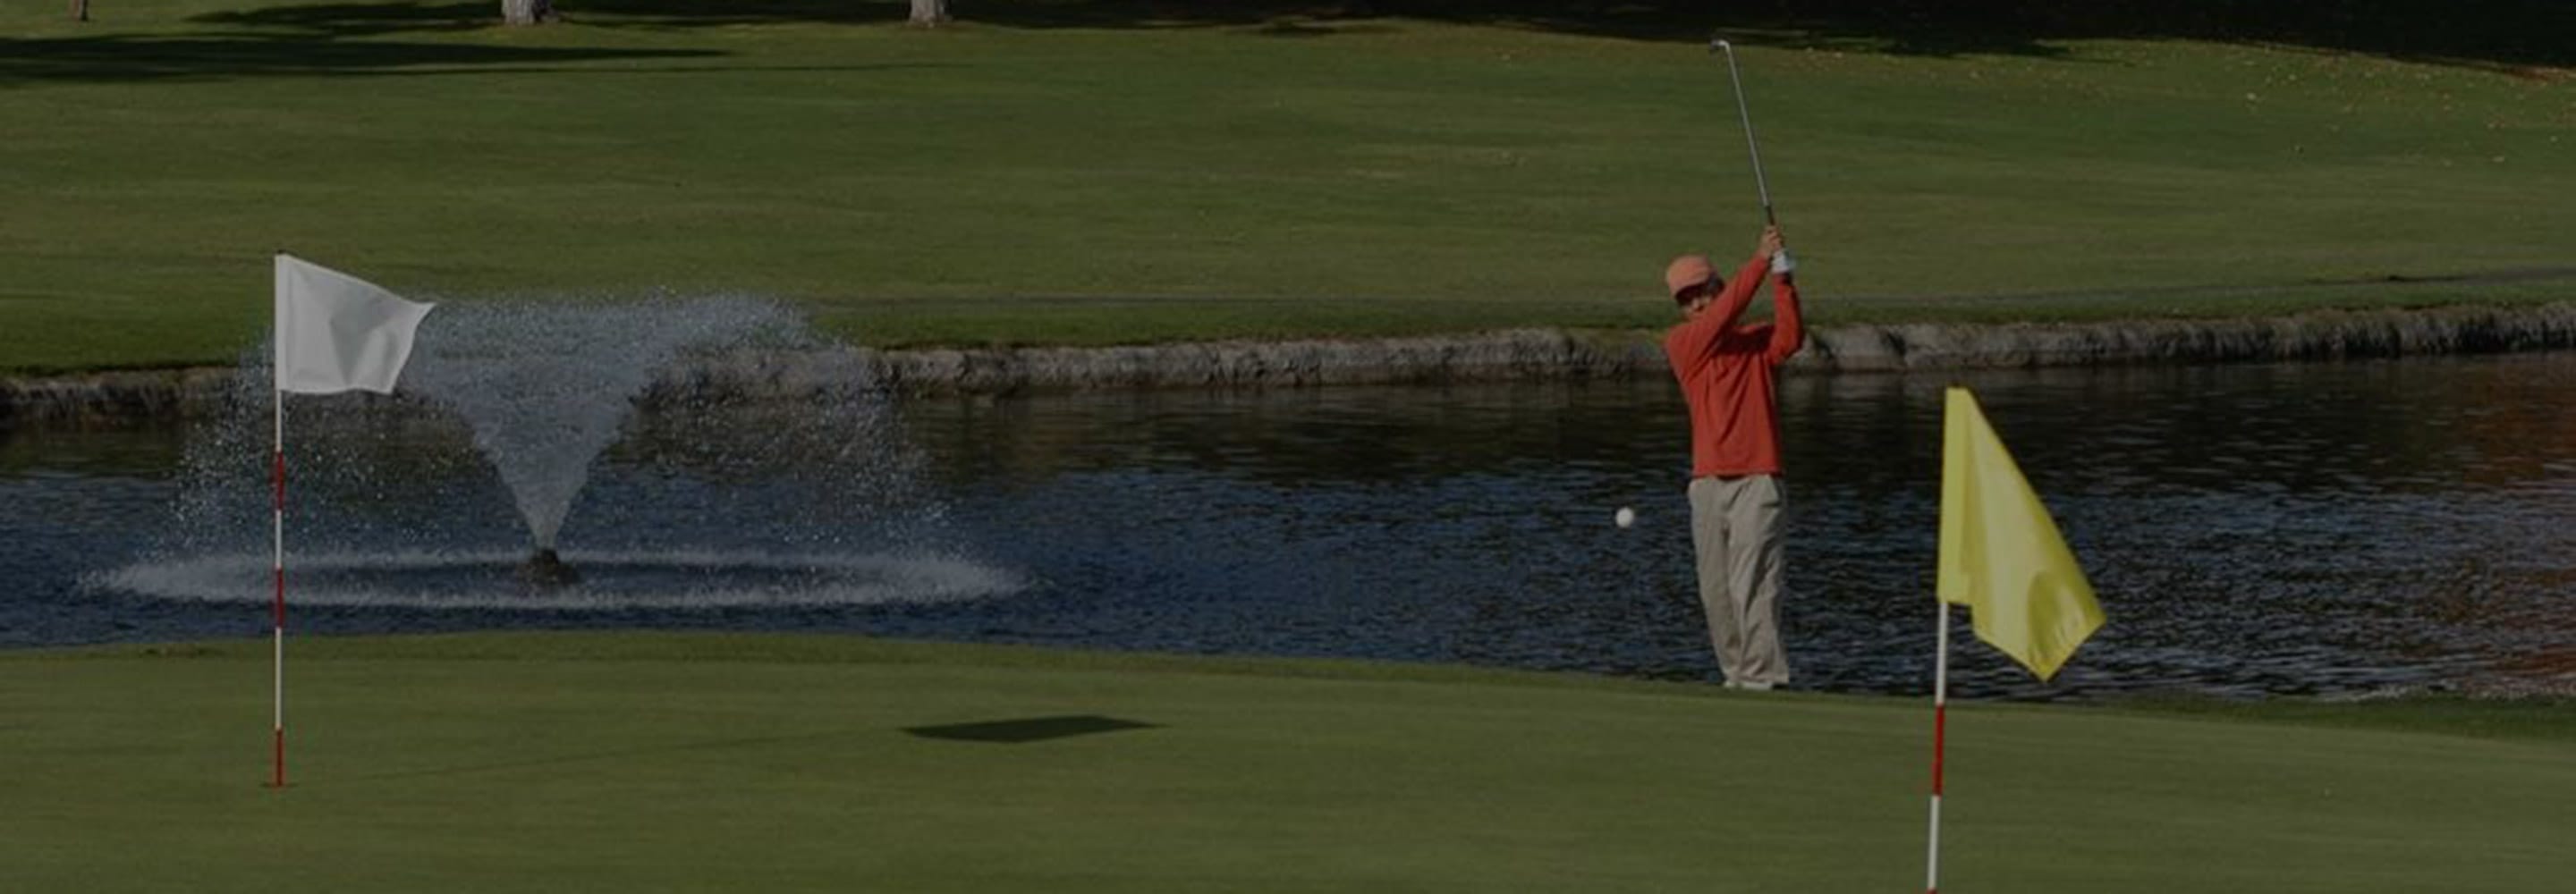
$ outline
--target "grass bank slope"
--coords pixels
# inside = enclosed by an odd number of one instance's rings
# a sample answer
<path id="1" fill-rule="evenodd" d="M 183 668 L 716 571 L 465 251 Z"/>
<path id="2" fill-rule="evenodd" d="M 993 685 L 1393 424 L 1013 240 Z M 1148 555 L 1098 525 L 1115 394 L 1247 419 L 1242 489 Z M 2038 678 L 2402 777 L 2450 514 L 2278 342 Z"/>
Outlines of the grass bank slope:
<path id="1" fill-rule="evenodd" d="M 11 890 L 768 891 L 1903 891 L 1920 879 L 1926 710 L 1913 702 L 1789 695 L 1732 695 L 1697 687 L 1456 669 L 1126 656 L 790 637 L 537 634 L 299 641 L 291 680 L 294 786 L 268 791 L 266 643 L 0 655 L 0 751 L 15 779 L 0 833 L 11 845 L 0 883 Z M 1979 891 L 2559 891 L 2576 864 L 2563 839 L 2576 789 L 2576 749 L 2564 735 L 2487 737 L 1972 704 L 1954 716 L 1947 881 Z"/>
<path id="2" fill-rule="evenodd" d="M 2576 107 L 2554 54 L 2486 66 L 2400 59 L 2378 48 L 2239 42 L 2120 29 L 2033 33 L 1970 20 L 1936 40 L 1870 35 L 1860 22 L 1654 13 L 1644 19 L 1456 14 L 1473 3 L 1429 4 L 1430 18 L 1304 16 L 1291 4 L 996 3 L 936 32 L 903 28 L 894 2 L 564 3 L 568 23 L 507 30 L 486 3 L 98 0 L 91 23 L 69 23 L 56 3 L 0 8 L 0 270 L 0 369 L 31 371 L 227 362 L 265 327 L 268 254 L 282 247 L 420 297 L 604 297 L 742 292 L 800 303 L 829 331 L 870 345 L 1131 343 L 1230 337 L 1407 334 L 1516 326 L 1627 328 L 1664 323 L 1656 276 L 1672 253 L 1749 250 L 1758 216 L 1724 70 L 1703 48 L 1712 29 L 1734 28 L 1772 180 L 1823 323 L 1922 318 L 1945 297 L 2026 296 L 2003 304 L 1958 301 L 1969 318 L 2260 313 L 2320 305 L 2566 299 L 2576 211 Z"/>

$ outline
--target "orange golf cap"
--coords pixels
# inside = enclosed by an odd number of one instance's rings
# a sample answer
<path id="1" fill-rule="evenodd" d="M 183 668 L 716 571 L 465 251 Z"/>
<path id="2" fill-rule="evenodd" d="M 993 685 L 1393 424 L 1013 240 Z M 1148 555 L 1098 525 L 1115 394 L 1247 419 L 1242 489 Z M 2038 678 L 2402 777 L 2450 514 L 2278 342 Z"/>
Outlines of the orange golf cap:
<path id="1" fill-rule="evenodd" d="M 1668 295 L 1678 301 L 1681 293 L 1688 288 L 1704 285 L 1714 286 L 1717 282 L 1716 271 L 1710 260 L 1704 255 L 1691 254 L 1677 257 L 1668 265 L 1665 275 Z"/>

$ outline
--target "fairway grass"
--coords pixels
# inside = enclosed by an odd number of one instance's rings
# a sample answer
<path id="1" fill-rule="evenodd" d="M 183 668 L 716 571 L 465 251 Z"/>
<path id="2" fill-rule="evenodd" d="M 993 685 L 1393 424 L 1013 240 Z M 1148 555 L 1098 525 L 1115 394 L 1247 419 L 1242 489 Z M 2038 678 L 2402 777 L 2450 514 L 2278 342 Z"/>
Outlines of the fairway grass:
<path id="1" fill-rule="evenodd" d="M 0 372 L 227 364 L 265 331 L 271 252 L 286 249 L 414 297 L 450 301 L 750 294 L 795 303 L 829 334 L 871 346 L 1149 343 L 1220 338 L 1409 335 L 1529 326 L 1630 331 L 1668 322 L 1655 277 L 1674 253 L 1746 253 L 1760 219 L 1725 77 L 1694 20 L 1614 36 L 1394 18 L 1212 22 L 1161 28 L 1124 3 L 1017 4 L 1008 18 L 924 32 L 894 24 L 899 2 L 568 3 L 563 25 L 501 29 L 485 4 L 98 0 L 86 25 L 41 2 L 0 7 Z M 1736 33 L 1770 178 L 1818 323 L 2269 315 L 2316 307 L 2565 301 L 2576 296 L 2576 108 L 2561 70 L 2442 65 L 2269 45 L 2163 40 L 2062 40 L 2016 55 L 1890 53 L 1782 33 Z"/>
<path id="2" fill-rule="evenodd" d="M 1443 667 L 1153 656 L 761 635 L 495 634 L 296 640 L 289 679 L 293 786 L 267 790 L 269 666 L 265 641 L 0 654 L 0 758 L 12 775 L 0 888 L 16 891 L 1903 891 L 1921 881 L 1928 709 L 1917 700 L 1730 693 L 1697 686 Z M 2576 797 L 2576 751 L 2565 719 L 2466 736 L 2287 720 L 2247 721 L 2086 708 L 1961 704 L 1953 714 L 1944 887 L 1985 892 L 2361 891 L 2560 892 L 2576 866 L 2566 838 Z M 975 723 L 1060 737 L 1006 743 L 917 735 Z M 2404 703 L 2325 709 L 2405 715 Z"/>

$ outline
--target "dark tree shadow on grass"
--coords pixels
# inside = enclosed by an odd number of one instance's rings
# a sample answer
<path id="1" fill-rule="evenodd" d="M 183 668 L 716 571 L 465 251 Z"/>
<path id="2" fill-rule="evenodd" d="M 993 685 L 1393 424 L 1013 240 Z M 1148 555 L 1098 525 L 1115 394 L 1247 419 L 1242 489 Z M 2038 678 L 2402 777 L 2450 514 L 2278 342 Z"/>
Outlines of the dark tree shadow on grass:
<path id="1" fill-rule="evenodd" d="M 2576 3 L 2561 0 L 1992 0 L 1397 0 L 956 0 L 953 10 L 962 22 L 1033 28 L 1211 27 L 1296 25 L 1284 33 L 1329 32 L 1333 23 L 1371 19 L 1412 19 L 1652 41 L 1704 42 L 1721 33 L 1741 43 L 1928 56 L 2003 55 L 2050 57 L 2064 54 L 2058 42 L 2081 39 L 2193 40 L 2289 46 L 2508 71 L 2576 66 Z M 576 5 L 615 9 L 636 5 L 677 7 L 687 0 L 564 0 Z"/>
<path id="2" fill-rule="evenodd" d="M 256 29 L 294 29 L 337 37 L 358 37 L 396 33 L 432 33 L 482 30 L 498 26 L 497 2 L 416 3 L 397 2 L 393 3 L 340 3 L 267 7 L 211 13 L 189 18 L 192 23 L 232 26 Z"/>
<path id="3" fill-rule="evenodd" d="M 908 9 L 902 4 L 873 3 L 862 0 L 638 0 L 555 5 L 564 21 L 590 27 L 694 28 L 786 23 L 879 24 L 905 21 Z M 457 32 L 501 27 L 498 2 L 387 2 L 287 5 L 207 14 L 191 18 L 190 22 L 270 29 L 292 29 L 341 37 L 410 32 Z"/>
<path id="4" fill-rule="evenodd" d="M 2576 66 L 2576 3 L 2565 0 L 1795 0 L 1082 0 L 955 0 L 951 7 L 963 27 L 1122 29 L 1233 28 L 1255 35 L 1320 37 L 1379 29 L 1401 20 L 1479 25 L 1647 41 L 1704 42 L 1721 33 L 1742 43 L 1938 57 L 1978 55 L 2059 56 L 2063 41 L 2086 39 L 2191 40 L 2279 46 L 2361 54 L 2530 75 Z M 561 0 L 558 7 L 575 20 L 673 27 L 789 21 L 898 22 L 905 18 L 906 0 Z"/>
<path id="5" fill-rule="evenodd" d="M 2045 58 L 2064 56 L 2064 42 L 2083 39 L 2196 40 L 2359 54 L 2478 69 L 2548 80 L 2568 78 L 2576 55 L 2576 3 L 2569 0 L 2081 0 L 1486 0 L 954 0 L 958 26 L 1033 29 L 1226 29 L 1254 36 L 1311 39 L 1400 28 L 1409 20 L 1498 27 L 1643 41 L 1703 43 L 1720 34 L 1742 44 L 1933 57 L 2000 55 Z M 124 38 L 0 41 L 0 78 L 51 76 L 112 78 L 127 64 L 151 77 L 176 76 L 192 65 L 209 74 L 227 66 L 252 74 L 345 73 L 424 65 L 534 65 L 692 52 L 378 45 L 346 50 L 319 49 L 312 39 L 468 31 L 499 27 L 496 1 L 408 2 L 279 5 L 207 14 L 191 21 L 248 31 L 200 38 Z M 671 29 L 795 23 L 891 25 L 905 20 L 908 0 L 558 0 L 557 11 L 581 27 Z"/>
<path id="6" fill-rule="evenodd" d="M 420 76 L 465 72 L 550 71 L 569 65 L 613 60 L 700 59 L 727 55 L 713 50 L 627 50 L 358 41 L 244 35 L 240 36 L 162 37 L 114 36 L 27 40 L 0 38 L 0 84 L 42 80 L 122 82 L 291 76 Z"/>

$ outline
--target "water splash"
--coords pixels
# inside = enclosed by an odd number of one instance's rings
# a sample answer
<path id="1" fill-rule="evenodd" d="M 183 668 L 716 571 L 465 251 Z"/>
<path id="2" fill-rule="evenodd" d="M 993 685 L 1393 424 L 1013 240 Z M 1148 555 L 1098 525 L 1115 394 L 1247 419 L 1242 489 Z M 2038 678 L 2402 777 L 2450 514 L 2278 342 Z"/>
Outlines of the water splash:
<path id="1" fill-rule="evenodd" d="M 425 324 L 397 394 L 298 395 L 287 402 L 289 602 L 369 608 L 671 609 L 841 606 L 944 601 L 1008 594 L 1026 586 L 1009 572 L 977 565 L 949 546 L 945 503 L 922 480 L 922 460 L 856 351 L 813 334 L 792 310 L 768 301 L 723 297 L 632 302 L 446 303 Z M 267 599 L 269 410 L 267 349 L 246 352 L 220 416 L 191 432 L 174 523 L 135 563 L 84 579 L 89 588 L 175 601 L 223 603 Z M 524 573 L 531 540 L 537 553 L 559 552 L 567 566 L 539 581 Z M 780 367 L 828 370 L 774 389 Z"/>
<path id="2" fill-rule="evenodd" d="M 725 349 L 762 337 L 783 339 L 802 327 L 794 315 L 773 304 L 741 299 L 608 305 L 576 304 L 463 304 L 444 307 L 427 321 L 402 387 L 453 409 L 472 427 L 475 446 L 489 459 L 510 489 L 537 551 L 554 550 L 568 510 L 587 480 L 591 462 L 616 438 L 636 399 L 684 351 Z"/>
<path id="3" fill-rule="evenodd" d="M 565 557 L 587 571 L 581 586 L 530 592 L 512 584 L 516 553 L 419 551 L 321 554 L 297 557 L 294 602 L 303 606 L 492 611 L 581 611 L 791 608 L 949 602 L 1006 595 L 1028 586 L 1020 576 L 955 557 L 931 555 L 808 555 L 696 550 L 667 552 L 575 552 Z M 260 605 L 271 599 L 267 556 L 231 555 L 145 561 L 87 576 L 85 585 L 167 600 Z"/>

